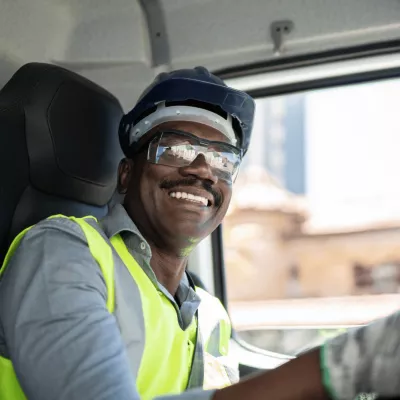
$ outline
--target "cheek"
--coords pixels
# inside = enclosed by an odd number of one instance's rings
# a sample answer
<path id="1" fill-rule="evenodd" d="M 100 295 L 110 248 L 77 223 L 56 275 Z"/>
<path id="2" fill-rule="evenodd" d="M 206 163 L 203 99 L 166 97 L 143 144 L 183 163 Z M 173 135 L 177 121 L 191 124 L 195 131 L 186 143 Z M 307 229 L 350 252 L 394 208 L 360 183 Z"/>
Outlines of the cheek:
<path id="1" fill-rule="evenodd" d="M 132 193 L 131 197 L 135 206 L 142 209 L 147 209 L 150 201 L 149 197 L 152 192 L 150 186 L 151 185 L 149 181 L 148 173 L 147 169 L 144 164 L 140 169 L 134 173 L 129 183 L 129 191 Z"/>
<path id="2" fill-rule="evenodd" d="M 223 195 L 223 201 L 217 212 L 216 219 L 218 220 L 218 224 L 221 223 L 226 214 L 229 207 L 232 196 L 232 191 L 231 187 L 227 187 L 222 191 Z"/>
<path id="3" fill-rule="evenodd" d="M 164 194 L 161 189 L 159 189 L 160 182 L 162 181 L 162 177 L 159 176 L 156 166 L 146 164 L 143 168 L 139 179 L 136 188 L 139 192 L 140 197 L 143 204 L 144 209 L 148 210 L 153 209 L 158 205 L 161 200 L 161 198 Z"/>
<path id="4" fill-rule="evenodd" d="M 227 183 L 227 185 L 222 187 L 221 190 L 223 197 L 223 203 L 221 207 L 222 208 L 226 211 L 229 207 L 231 201 L 232 195 L 232 185 L 228 185 Z"/>

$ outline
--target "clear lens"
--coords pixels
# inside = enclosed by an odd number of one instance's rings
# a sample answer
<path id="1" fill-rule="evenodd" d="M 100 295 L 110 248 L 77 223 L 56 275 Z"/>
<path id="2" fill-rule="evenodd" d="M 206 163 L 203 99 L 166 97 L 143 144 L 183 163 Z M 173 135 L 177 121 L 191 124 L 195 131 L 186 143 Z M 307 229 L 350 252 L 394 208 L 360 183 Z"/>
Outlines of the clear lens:
<path id="1" fill-rule="evenodd" d="M 188 134 L 180 134 L 165 132 L 156 136 L 150 144 L 148 151 L 148 161 L 157 164 L 176 167 L 182 167 L 190 165 L 198 156 L 203 155 L 206 161 L 210 166 L 214 174 L 220 179 L 231 182 L 235 179 L 241 160 L 240 151 L 234 147 L 223 143 L 204 140 L 200 139 Z"/>

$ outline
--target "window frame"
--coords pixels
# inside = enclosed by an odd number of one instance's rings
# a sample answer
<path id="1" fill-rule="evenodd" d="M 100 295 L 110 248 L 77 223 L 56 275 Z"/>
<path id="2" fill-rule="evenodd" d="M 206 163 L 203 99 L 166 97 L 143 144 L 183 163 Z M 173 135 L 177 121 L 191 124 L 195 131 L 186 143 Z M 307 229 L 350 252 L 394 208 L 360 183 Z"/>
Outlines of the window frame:
<path id="1" fill-rule="evenodd" d="M 294 68 L 289 64 L 284 65 L 279 71 L 260 74 L 251 74 L 236 78 L 224 80 L 228 86 L 246 91 L 255 99 L 298 93 L 307 91 L 359 84 L 396 78 L 400 78 L 400 54 L 398 46 L 400 42 L 396 42 L 396 53 L 364 57 L 360 57 L 316 65 L 312 64 L 306 67 Z M 238 352 L 241 365 L 241 371 L 245 375 L 256 370 L 271 368 L 271 362 L 277 366 L 295 357 L 271 352 L 253 346 L 240 339 L 232 326 L 232 343 Z M 214 293 L 221 301 L 229 313 L 227 294 L 223 239 L 223 223 L 211 235 Z M 309 80 L 293 79 L 292 83 L 287 83 L 287 74 L 293 74 L 293 78 L 308 71 Z M 233 76 L 232 71 L 219 73 L 220 77 Z M 319 79 L 312 79 L 312 70 L 319 71 Z M 260 83 L 259 88 L 247 83 L 254 80 Z M 254 361 L 254 357 L 262 357 L 258 360 Z M 277 83 L 268 85 L 272 80 Z M 279 80 L 279 76 L 285 79 Z M 249 89 L 246 89 L 246 82 Z M 332 69 L 337 72 L 332 73 Z M 325 78 L 323 69 L 325 69 Z"/>

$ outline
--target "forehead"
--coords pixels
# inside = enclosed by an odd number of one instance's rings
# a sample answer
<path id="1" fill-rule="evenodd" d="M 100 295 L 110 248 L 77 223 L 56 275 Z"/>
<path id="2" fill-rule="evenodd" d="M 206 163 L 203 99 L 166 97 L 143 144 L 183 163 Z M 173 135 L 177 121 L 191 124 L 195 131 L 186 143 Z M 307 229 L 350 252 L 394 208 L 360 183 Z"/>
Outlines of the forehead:
<path id="1" fill-rule="evenodd" d="M 183 131 L 194 135 L 201 138 L 213 141 L 218 141 L 223 142 L 230 143 L 229 139 L 226 136 L 216 129 L 206 125 L 194 122 L 184 121 L 172 121 L 161 124 L 155 130 L 157 131 L 170 129 Z"/>

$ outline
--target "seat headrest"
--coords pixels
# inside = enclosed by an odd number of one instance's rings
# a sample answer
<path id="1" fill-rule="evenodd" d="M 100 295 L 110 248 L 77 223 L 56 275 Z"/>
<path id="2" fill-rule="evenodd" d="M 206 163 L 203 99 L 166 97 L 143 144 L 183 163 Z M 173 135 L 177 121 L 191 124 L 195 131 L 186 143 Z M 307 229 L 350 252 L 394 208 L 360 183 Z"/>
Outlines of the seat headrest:
<path id="1" fill-rule="evenodd" d="M 17 107 L 23 109 L 25 118 L 26 144 L 29 157 L 30 182 L 35 188 L 51 194 L 94 205 L 102 206 L 108 202 L 114 191 L 117 166 L 122 157 L 118 137 L 118 128 L 123 112 L 119 101 L 108 92 L 94 83 L 72 72 L 57 66 L 39 63 L 29 63 L 20 68 L 0 92 L 0 110 L 4 113 Z M 0 131 L 0 136 L 8 133 Z"/>
<path id="2" fill-rule="evenodd" d="M 123 157 L 118 138 L 118 128 L 123 112 L 121 105 L 117 99 L 103 88 L 75 73 L 54 65 L 38 63 L 29 63 L 20 68 L 0 92 L 0 262 L 4 255 L 5 243 L 27 225 L 34 223 L 54 213 L 67 213 L 78 216 L 89 213 L 99 216 L 105 213 L 116 187 L 118 162 Z"/>

